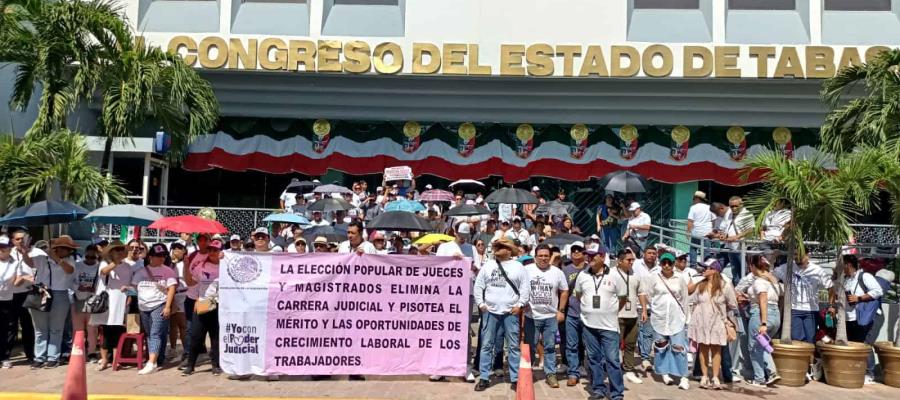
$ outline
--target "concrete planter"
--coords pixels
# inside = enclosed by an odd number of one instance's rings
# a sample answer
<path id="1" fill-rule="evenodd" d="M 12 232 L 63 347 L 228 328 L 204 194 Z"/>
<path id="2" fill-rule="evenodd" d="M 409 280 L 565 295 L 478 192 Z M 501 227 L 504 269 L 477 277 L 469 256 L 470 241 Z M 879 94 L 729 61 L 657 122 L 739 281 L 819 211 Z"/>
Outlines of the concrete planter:
<path id="1" fill-rule="evenodd" d="M 813 357 L 815 350 L 815 346 L 809 343 L 801 341 L 792 341 L 792 344 L 783 344 L 778 340 L 773 340 L 772 346 L 774 349 L 772 356 L 777 368 L 777 370 L 782 379 L 778 384 L 782 385 L 796 387 L 802 386 L 806 384 L 806 373 Z"/>
<path id="2" fill-rule="evenodd" d="M 877 342 L 875 345 L 876 350 L 884 375 L 884 383 L 889 386 L 900 388 L 900 347 L 896 347 L 890 342 Z"/>
<path id="3" fill-rule="evenodd" d="M 835 344 L 827 344 L 821 343 L 817 345 L 823 359 L 826 381 L 829 385 L 847 388 L 863 388 L 865 376 L 868 356 L 871 350 L 871 346 L 863 343 L 851 342 L 847 346 L 843 346 Z"/>

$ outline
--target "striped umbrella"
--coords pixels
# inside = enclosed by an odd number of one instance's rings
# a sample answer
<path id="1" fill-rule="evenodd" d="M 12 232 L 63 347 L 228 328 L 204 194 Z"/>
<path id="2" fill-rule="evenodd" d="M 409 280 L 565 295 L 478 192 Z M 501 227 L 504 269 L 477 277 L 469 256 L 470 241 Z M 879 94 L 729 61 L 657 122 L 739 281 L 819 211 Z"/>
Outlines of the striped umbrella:
<path id="1" fill-rule="evenodd" d="M 421 193 L 419 197 L 419 201 L 432 202 L 453 202 L 455 199 L 455 195 L 448 191 L 437 189 L 433 189 Z"/>

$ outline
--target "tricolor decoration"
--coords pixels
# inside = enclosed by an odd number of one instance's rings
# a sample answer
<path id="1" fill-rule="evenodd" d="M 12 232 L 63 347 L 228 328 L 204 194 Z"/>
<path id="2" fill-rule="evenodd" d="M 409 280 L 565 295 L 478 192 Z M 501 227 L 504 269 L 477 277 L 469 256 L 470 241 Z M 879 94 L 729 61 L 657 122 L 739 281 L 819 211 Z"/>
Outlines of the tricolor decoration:
<path id="1" fill-rule="evenodd" d="M 432 175 L 451 180 L 498 176 L 511 183 L 542 177 L 572 181 L 581 181 L 602 177 L 611 172 L 626 169 L 653 180 L 670 183 L 708 180 L 728 185 L 741 185 L 740 172 L 745 159 L 765 149 L 776 149 L 795 158 L 805 158 L 817 153 L 818 135 L 816 130 L 802 128 L 780 129 L 773 127 L 677 127 L 587 125 L 542 125 L 459 122 L 436 123 L 327 121 L 292 120 L 286 130 L 281 123 L 276 130 L 268 119 L 222 118 L 217 133 L 200 137 L 191 146 L 183 168 L 198 171 L 220 168 L 232 171 L 255 170 L 270 173 L 299 173 L 309 175 L 322 175 L 330 168 L 352 175 L 381 174 L 387 167 L 410 166 L 417 175 Z"/>

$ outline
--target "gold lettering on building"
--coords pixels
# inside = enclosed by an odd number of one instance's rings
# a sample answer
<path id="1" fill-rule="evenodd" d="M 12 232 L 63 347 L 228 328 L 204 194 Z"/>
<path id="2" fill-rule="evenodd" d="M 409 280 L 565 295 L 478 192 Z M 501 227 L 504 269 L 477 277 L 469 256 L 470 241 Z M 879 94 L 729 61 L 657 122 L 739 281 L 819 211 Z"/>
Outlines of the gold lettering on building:
<path id="1" fill-rule="evenodd" d="M 168 47 L 168 51 L 177 54 L 181 54 L 181 48 L 185 49 L 185 54 L 183 55 L 183 59 L 186 64 L 193 66 L 196 62 L 198 58 L 196 54 L 198 49 L 196 41 L 188 36 L 180 35 L 172 38 L 169 43 Z"/>
<path id="2" fill-rule="evenodd" d="M 367 42 L 359 41 L 348 41 L 344 46 L 344 54 L 345 60 L 343 63 L 343 67 L 344 71 L 352 73 L 365 73 L 369 71 L 371 66 L 370 48 Z"/>
<path id="3" fill-rule="evenodd" d="M 522 65 L 525 52 L 525 45 L 501 45 L 500 72 L 501 75 L 517 76 L 523 76 L 526 74 L 526 70 Z"/>
<path id="4" fill-rule="evenodd" d="M 260 42 L 258 59 L 260 67 L 265 70 L 287 70 L 287 45 L 283 40 L 275 38 L 266 38 Z"/>
<path id="5" fill-rule="evenodd" d="M 769 58 L 774 58 L 776 52 L 776 48 L 772 46 L 749 46 L 749 54 L 751 58 L 757 58 L 757 78 L 764 78 L 768 77 L 768 62 Z"/>
<path id="6" fill-rule="evenodd" d="M 569 77 L 573 76 L 574 66 L 574 57 L 581 55 L 581 46 L 575 45 L 560 45 L 556 47 L 556 52 L 557 56 L 563 56 L 563 76 Z"/>
<path id="7" fill-rule="evenodd" d="M 714 60 L 713 53 L 707 48 L 699 46 L 684 46 L 683 65 L 683 73 L 684 77 L 693 78 L 709 77 L 713 72 Z M 696 67 L 696 62 L 699 58 L 700 65 Z"/>
<path id="8" fill-rule="evenodd" d="M 741 77 L 741 70 L 737 67 L 737 63 L 740 52 L 740 48 L 737 46 L 716 46 L 714 54 L 715 66 L 715 76 L 721 78 L 737 78 Z"/>
<path id="9" fill-rule="evenodd" d="M 443 71 L 445 74 L 456 75 L 463 75 L 467 74 L 466 61 L 467 45 L 463 44 L 457 44 L 449 43 L 443 45 Z"/>
<path id="10" fill-rule="evenodd" d="M 579 74 L 579 76 L 584 77 L 595 75 L 603 77 L 609 77 L 609 72 L 607 68 L 605 59 L 604 59 L 601 46 L 588 46 Z"/>
<path id="11" fill-rule="evenodd" d="M 342 65 L 340 62 L 341 42 L 337 40 L 318 40 L 317 65 L 317 72 L 342 72 Z"/>
<path id="12" fill-rule="evenodd" d="M 848 47 L 843 50 L 840 60 L 837 66 L 838 69 L 854 65 L 858 65 L 862 64 L 861 58 L 858 49 L 853 47 Z"/>
<path id="13" fill-rule="evenodd" d="M 795 78 L 804 78 L 804 73 L 803 68 L 800 62 L 800 58 L 795 47 L 789 46 L 782 47 L 782 49 L 774 74 L 774 78 L 784 78 L 788 76 Z"/>
<path id="14" fill-rule="evenodd" d="M 228 60 L 228 43 L 223 39 L 218 37 L 210 36 L 202 39 L 198 50 L 200 63 L 203 68 L 216 69 L 224 67 Z M 215 53 L 215 57 L 211 58 L 214 51 Z"/>
<path id="15" fill-rule="evenodd" d="M 440 50 L 436 45 L 428 43 L 413 43 L 412 62 L 412 73 L 417 74 L 433 74 L 439 71 L 441 64 L 441 59 Z M 425 62 L 426 55 L 428 58 L 428 63 Z"/>
<path id="16" fill-rule="evenodd" d="M 868 49 L 865 54 L 866 63 L 870 63 L 881 53 L 885 51 L 889 51 L 890 48 L 883 46 L 873 46 Z"/>
<path id="17" fill-rule="evenodd" d="M 533 44 L 527 48 L 526 57 L 526 61 L 528 64 L 527 71 L 529 75 L 536 76 L 552 76 L 555 68 L 553 57 L 555 53 L 553 47 L 548 44 Z"/>
<path id="18" fill-rule="evenodd" d="M 290 40 L 288 43 L 288 63 L 287 68 L 291 71 L 300 71 L 300 66 L 302 65 L 305 72 L 316 72 L 316 63 L 315 59 L 317 51 L 315 42 L 307 40 Z"/>
<path id="19" fill-rule="evenodd" d="M 491 75 L 492 69 L 490 65 L 483 65 L 479 64 L 479 56 L 480 58 L 479 49 L 479 45 L 475 44 L 468 44 L 468 52 L 469 62 L 468 69 L 469 75 Z"/>
<path id="20" fill-rule="evenodd" d="M 665 77 L 671 74 L 674 66 L 673 63 L 673 55 L 670 49 L 665 46 L 657 44 L 658 45 L 651 45 L 644 50 L 642 57 L 642 65 L 645 75 L 652 77 Z M 656 59 L 661 59 L 661 65 L 657 67 L 654 63 Z"/>
<path id="21" fill-rule="evenodd" d="M 403 55 L 401 47 L 397 44 L 393 42 L 385 42 L 376 46 L 373 55 L 374 59 L 373 61 L 376 71 L 383 74 L 395 74 L 401 71 L 403 66 Z M 390 59 L 390 63 L 386 63 L 388 59 Z"/>
<path id="22" fill-rule="evenodd" d="M 248 39 L 246 48 L 240 39 L 232 38 L 230 40 L 228 64 L 228 68 L 235 69 L 243 68 L 246 69 L 255 69 L 257 65 L 257 39 Z"/>
<path id="23" fill-rule="evenodd" d="M 828 78 L 835 76 L 834 51 L 832 48 L 824 46 L 809 46 L 805 48 L 806 78 Z"/>
<path id="24" fill-rule="evenodd" d="M 610 56 L 611 68 L 611 75 L 614 77 L 631 77 L 636 75 L 640 70 L 640 54 L 633 46 L 612 46 Z M 622 65 L 623 59 L 628 61 L 627 67 Z"/>

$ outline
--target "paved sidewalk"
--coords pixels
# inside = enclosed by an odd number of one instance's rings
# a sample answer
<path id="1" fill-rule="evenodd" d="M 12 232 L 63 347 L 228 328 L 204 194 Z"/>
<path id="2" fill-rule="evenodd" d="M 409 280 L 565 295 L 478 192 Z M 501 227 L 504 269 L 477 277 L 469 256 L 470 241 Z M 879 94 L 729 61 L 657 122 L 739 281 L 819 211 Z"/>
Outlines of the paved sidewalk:
<path id="1" fill-rule="evenodd" d="M 138 376 L 135 368 L 114 372 L 110 369 L 99 373 L 88 364 L 88 393 L 114 395 L 117 400 L 129 399 L 128 395 L 159 396 L 159 400 L 166 398 L 226 397 L 285 398 L 315 398 L 441 400 L 499 400 L 516 398 L 507 383 L 498 383 L 483 393 L 473 392 L 473 385 L 456 378 L 443 382 L 429 382 L 425 376 L 391 377 L 368 376 L 365 382 L 348 381 L 345 377 L 337 377 L 331 381 L 310 381 L 308 377 L 283 377 L 280 381 L 270 382 L 252 380 L 245 382 L 228 380 L 225 376 L 214 377 L 210 375 L 208 364 L 201 365 L 196 373 L 190 377 L 184 377 L 173 367 L 148 376 Z M 867 386 L 858 390 L 841 389 L 814 382 L 802 388 L 777 387 L 764 390 L 756 390 L 740 384 L 727 391 L 711 391 L 699 389 L 696 382 L 692 382 L 692 389 L 685 391 L 646 379 L 643 385 L 627 384 L 626 399 L 689 399 L 693 400 L 718 399 L 794 399 L 871 400 L 900 398 L 900 390 L 879 384 Z M 21 400 L 54 398 L 46 396 L 31 396 L 24 393 L 61 394 L 67 368 L 31 371 L 26 365 L 18 364 L 14 369 L 0 370 L 0 381 L 4 392 L 0 392 L 0 400 Z M 535 383 L 536 399 L 585 399 L 589 396 L 583 384 L 577 386 L 552 389 L 541 381 Z"/>

